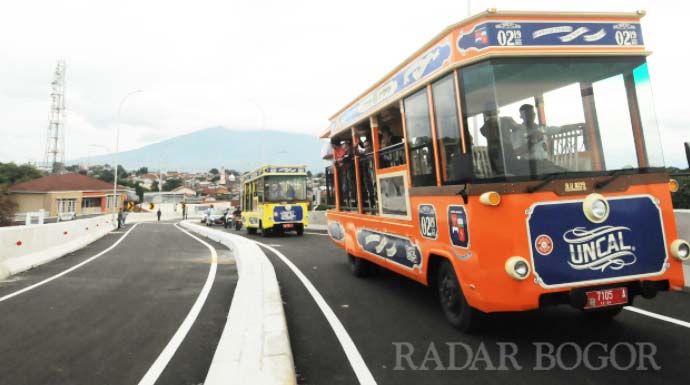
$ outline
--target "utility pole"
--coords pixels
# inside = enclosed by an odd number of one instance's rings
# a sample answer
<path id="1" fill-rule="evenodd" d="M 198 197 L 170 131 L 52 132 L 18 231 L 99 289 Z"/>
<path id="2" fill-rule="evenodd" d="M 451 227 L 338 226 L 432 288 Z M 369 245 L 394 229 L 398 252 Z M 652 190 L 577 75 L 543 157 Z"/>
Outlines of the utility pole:
<path id="1" fill-rule="evenodd" d="M 64 165 L 64 150 L 65 142 L 64 138 L 65 120 L 65 78 L 66 66 L 65 61 L 59 59 L 55 72 L 53 81 L 51 84 L 52 88 L 51 97 L 51 106 L 45 151 L 44 156 L 43 168 L 52 173 L 58 173 L 62 172 Z"/>

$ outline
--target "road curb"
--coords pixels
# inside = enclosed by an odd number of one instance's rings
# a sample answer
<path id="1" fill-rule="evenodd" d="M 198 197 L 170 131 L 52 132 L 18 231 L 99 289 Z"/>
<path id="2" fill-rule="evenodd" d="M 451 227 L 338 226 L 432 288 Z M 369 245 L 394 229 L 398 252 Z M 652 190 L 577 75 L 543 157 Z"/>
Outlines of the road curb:
<path id="1" fill-rule="evenodd" d="M 294 364 L 280 290 L 273 267 L 264 252 L 253 242 L 243 237 L 195 224 L 190 221 L 182 221 L 180 226 L 227 246 L 232 251 L 237 263 L 239 277 L 226 323 L 206 378 L 204 385 L 227 384 L 280 384 L 293 385 L 297 383 Z"/>

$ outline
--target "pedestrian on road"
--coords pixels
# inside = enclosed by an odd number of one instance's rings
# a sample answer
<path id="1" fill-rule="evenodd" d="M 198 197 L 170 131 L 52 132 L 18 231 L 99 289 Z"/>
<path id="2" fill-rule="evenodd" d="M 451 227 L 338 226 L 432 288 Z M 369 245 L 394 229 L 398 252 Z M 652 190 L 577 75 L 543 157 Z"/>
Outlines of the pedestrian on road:
<path id="1" fill-rule="evenodd" d="M 117 220 L 117 228 L 118 230 L 122 227 L 124 219 L 123 216 L 123 212 L 121 208 L 118 213 Z"/>
<path id="2" fill-rule="evenodd" d="M 157 215 L 158 222 L 160 222 L 161 214 L 162 214 L 160 208 L 158 208 Z"/>
<path id="3" fill-rule="evenodd" d="M 186 206 L 183 206 L 182 209 L 182 219 L 186 219 Z"/>

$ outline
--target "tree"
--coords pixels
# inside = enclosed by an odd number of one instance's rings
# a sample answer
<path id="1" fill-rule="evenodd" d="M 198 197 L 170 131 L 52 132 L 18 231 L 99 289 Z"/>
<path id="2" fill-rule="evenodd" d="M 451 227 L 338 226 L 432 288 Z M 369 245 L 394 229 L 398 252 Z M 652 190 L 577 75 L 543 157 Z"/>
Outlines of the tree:
<path id="1" fill-rule="evenodd" d="M 213 168 L 208 172 L 215 175 L 218 175 L 219 173 L 218 169 L 217 168 Z"/>
<path id="2" fill-rule="evenodd" d="M 151 191 L 154 192 L 158 192 L 159 190 L 159 185 L 158 181 L 154 181 L 151 186 Z"/>
<path id="3" fill-rule="evenodd" d="M 220 180 L 220 176 L 219 175 L 215 175 L 211 180 L 211 182 L 216 182 Z"/>
<path id="4" fill-rule="evenodd" d="M 12 224 L 14 220 L 14 216 L 18 207 L 18 205 L 14 197 L 9 192 L 6 187 L 0 187 L 0 226 L 3 226 Z"/>
<path id="5" fill-rule="evenodd" d="M 44 176 L 44 173 L 35 167 L 29 164 L 25 164 L 18 166 L 15 163 L 11 162 L 9 163 L 0 163 L 0 185 L 13 185 L 13 184 L 31 180 Z"/>
<path id="6" fill-rule="evenodd" d="M 113 183 L 114 181 L 114 174 L 112 170 L 103 168 L 101 169 L 96 171 L 95 170 L 93 175 L 92 176 L 98 179 L 109 183 Z M 118 174 L 118 178 L 120 177 Z"/>
<path id="7" fill-rule="evenodd" d="M 144 190 L 144 188 L 137 182 L 135 186 L 134 185 L 136 195 L 139 197 L 139 202 L 143 202 Z"/>
<path id="8" fill-rule="evenodd" d="M 307 176 L 308 178 L 312 178 L 312 173 L 309 169 L 307 172 Z"/>
<path id="9" fill-rule="evenodd" d="M 65 170 L 72 173 L 77 173 L 81 170 L 80 169 L 79 165 L 70 165 L 65 167 Z"/>
<path id="10" fill-rule="evenodd" d="M 125 168 L 121 165 L 118 165 L 118 179 L 122 178 L 126 178 L 130 175 L 129 174 Z"/>
<path id="11" fill-rule="evenodd" d="M 149 172 L 147 167 L 141 167 L 136 171 L 136 175 L 139 176 L 145 174 L 147 174 Z"/>
<path id="12" fill-rule="evenodd" d="M 166 179 L 163 185 L 163 191 L 171 191 L 176 188 L 183 185 L 183 181 L 181 179 L 177 178 L 170 178 Z"/>

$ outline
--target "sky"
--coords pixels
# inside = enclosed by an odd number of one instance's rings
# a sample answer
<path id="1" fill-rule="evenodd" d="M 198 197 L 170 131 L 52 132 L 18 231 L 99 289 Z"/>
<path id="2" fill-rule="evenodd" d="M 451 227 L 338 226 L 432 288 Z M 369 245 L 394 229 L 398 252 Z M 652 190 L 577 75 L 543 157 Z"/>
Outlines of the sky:
<path id="1" fill-rule="evenodd" d="M 467 16 L 468 4 L 463 0 L 387 1 L 273 1 L 169 1 L 24 0 L 0 2 L 0 162 L 39 162 L 43 159 L 50 108 L 50 86 L 58 59 L 66 60 L 66 159 L 102 155 L 114 150 L 119 106 L 125 96 L 136 89 L 142 91 L 125 99 L 120 117 L 119 151 L 128 150 L 208 127 L 219 126 L 241 129 L 270 129 L 318 135 L 328 126 L 328 118 L 381 78 L 440 31 Z M 654 52 L 648 61 L 666 165 L 687 167 L 682 142 L 690 141 L 690 116 L 685 92 L 690 86 L 686 70 L 690 57 L 686 43 L 688 6 L 682 2 L 577 0 L 573 1 L 493 1 L 473 0 L 469 6 L 472 14 L 491 8 L 547 11 L 648 11 L 642 22 L 646 48 Z"/>

